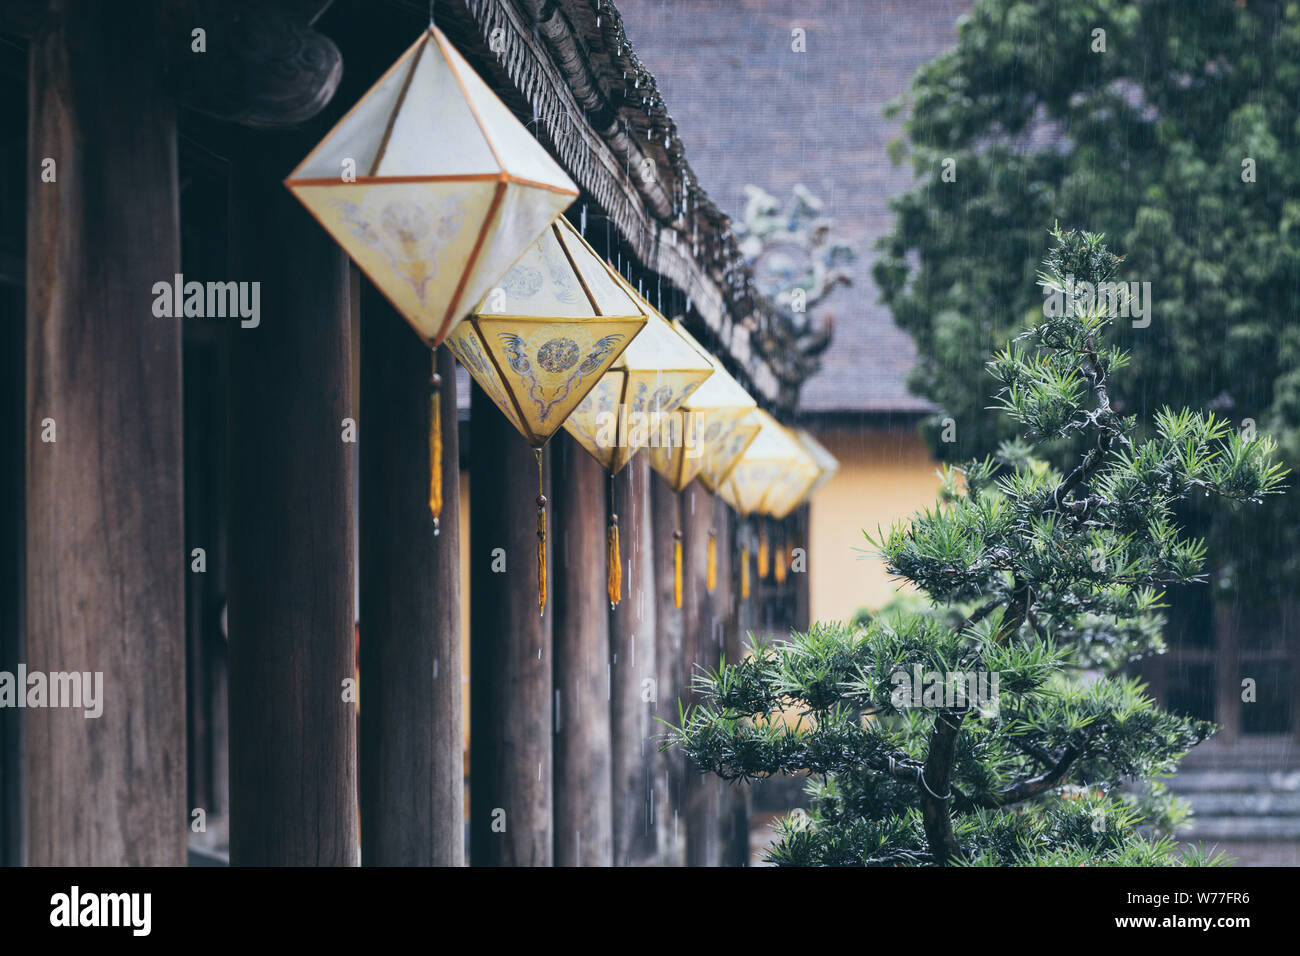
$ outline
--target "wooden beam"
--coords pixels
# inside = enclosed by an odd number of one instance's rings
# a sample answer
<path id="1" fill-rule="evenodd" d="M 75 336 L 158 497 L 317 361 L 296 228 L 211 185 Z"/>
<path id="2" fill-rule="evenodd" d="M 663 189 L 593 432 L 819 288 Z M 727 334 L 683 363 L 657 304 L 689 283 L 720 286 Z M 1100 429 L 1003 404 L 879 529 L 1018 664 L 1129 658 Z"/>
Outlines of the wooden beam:
<path id="1" fill-rule="evenodd" d="M 470 854 L 475 866 L 550 866 L 553 860 L 552 641 L 552 600 L 540 616 L 537 601 L 537 467 L 532 449 L 476 384 L 472 401 L 470 526 L 471 668 Z M 543 494 L 549 498 L 549 481 L 543 480 Z M 548 542 L 548 564 L 555 548 Z"/>
<path id="2" fill-rule="evenodd" d="M 433 371 L 431 353 L 373 285 L 363 279 L 361 333 L 360 612 L 360 669 L 364 695 L 360 723 L 362 861 L 367 865 L 460 866 L 464 861 L 464 766 L 462 750 L 461 620 L 458 441 L 454 359 L 448 349 L 439 349 L 442 507 L 437 535 L 430 509 L 430 382 Z"/>
<path id="3" fill-rule="evenodd" d="M 345 420 L 353 421 L 348 258 L 280 183 L 284 170 L 310 145 L 298 139 L 278 153 L 258 142 L 234 168 L 232 214 L 240 280 L 260 281 L 261 314 L 258 326 L 232 328 L 230 595 L 229 599 L 230 851 L 233 865 L 354 865 L 358 864 L 357 726 L 355 698 L 344 682 L 355 681 L 354 486 L 355 452 Z"/>
<path id="4" fill-rule="evenodd" d="M 599 463 L 566 433 L 551 440 L 555 464 L 553 483 L 555 595 L 554 644 L 554 792 L 555 864 L 562 866 L 610 866 L 613 862 L 609 641 L 609 610 L 606 561 L 607 475 Z"/>
<path id="5" fill-rule="evenodd" d="M 184 865 L 188 830 L 186 809 L 184 583 L 187 564 L 182 533 L 181 321 L 153 315 L 153 284 L 180 271 L 175 110 L 152 52 L 154 29 L 147 5 L 54 0 L 30 47 L 27 250 L 26 664 L 30 672 L 102 673 L 101 716 L 88 719 L 83 708 L 39 708 L 26 711 L 28 861 L 34 865 Z M 52 168 L 56 179 L 43 182 L 42 171 Z"/>
<path id="6" fill-rule="evenodd" d="M 613 509 L 618 518 L 622 564 L 622 601 L 610 614 L 610 643 L 613 809 L 613 855 L 615 866 L 642 865 L 657 861 L 666 799 L 666 765 L 657 752 L 659 727 L 652 721 L 658 709 L 659 675 L 656 657 L 656 624 L 658 607 L 655 582 L 655 545 L 650 488 L 651 471 L 647 454 L 637 454 L 613 480 Z"/>
<path id="7" fill-rule="evenodd" d="M 656 718 L 675 722 L 678 715 L 678 702 L 683 699 L 686 691 L 683 655 L 683 615 L 674 598 L 674 535 L 681 531 L 679 498 L 668 483 L 652 470 L 650 477 L 656 619 L 655 647 L 657 680 Z M 667 862 L 680 863 L 683 841 L 682 819 L 683 780 L 688 772 L 694 773 L 678 747 L 663 754 L 667 789 L 661 808 L 664 828 L 663 853 Z"/>
<path id="8" fill-rule="evenodd" d="M 311 26 L 329 4 L 327 0 L 172 0 L 159 6 L 158 21 L 171 55 L 168 70 L 177 95 L 188 108 L 221 120 L 261 129 L 292 129 L 316 116 L 330 103 L 343 75 L 342 55 L 334 42 Z M 195 52 L 193 30 L 204 29 L 204 52 Z"/>

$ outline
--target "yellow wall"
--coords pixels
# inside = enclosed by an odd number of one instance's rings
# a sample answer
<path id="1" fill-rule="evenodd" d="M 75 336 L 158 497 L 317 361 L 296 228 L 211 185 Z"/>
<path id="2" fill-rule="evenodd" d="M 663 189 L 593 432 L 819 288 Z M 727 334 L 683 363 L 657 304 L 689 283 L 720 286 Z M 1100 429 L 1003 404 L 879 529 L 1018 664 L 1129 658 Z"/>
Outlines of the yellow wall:
<path id="1" fill-rule="evenodd" d="M 863 535 L 864 528 L 876 537 L 876 530 L 935 502 L 939 490 L 938 467 L 918 433 L 911 427 L 894 429 L 835 426 L 809 429 L 841 463 L 838 473 L 812 498 L 808 572 L 810 576 L 810 608 L 812 620 L 848 620 L 860 607 L 877 608 L 891 600 L 899 583 L 888 578 L 881 560 L 858 553 L 854 548 L 871 550 Z"/>

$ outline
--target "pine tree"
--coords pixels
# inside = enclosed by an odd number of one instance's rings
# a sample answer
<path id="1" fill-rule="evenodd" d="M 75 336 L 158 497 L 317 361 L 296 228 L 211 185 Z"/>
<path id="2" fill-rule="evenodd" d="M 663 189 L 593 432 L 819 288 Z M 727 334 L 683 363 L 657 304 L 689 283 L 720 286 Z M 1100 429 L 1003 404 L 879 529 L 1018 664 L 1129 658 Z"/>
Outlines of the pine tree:
<path id="1" fill-rule="evenodd" d="M 786 817 L 768 858 L 783 865 L 1082 864 L 1148 865 L 1218 861 L 1178 851 L 1170 830 L 1184 815 L 1153 778 L 1172 772 L 1183 753 L 1215 730 L 1209 723 L 1162 711 L 1124 667 L 1162 649 L 1162 586 L 1200 581 L 1206 546 L 1182 536 L 1174 509 L 1192 496 L 1218 496 L 1237 506 L 1279 491 L 1285 474 L 1270 438 L 1245 436 L 1212 414 L 1161 409 L 1147 432 L 1111 407 L 1107 384 L 1127 364 L 1127 353 L 1104 343 L 1118 303 L 1088 292 L 1114 279 L 1121 259 L 1107 251 L 1100 235 L 1057 229 L 1039 280 L 1046 292 L 1042 316 L 989 363 L 999 406 L 1021 433 L 984 460 L 944 469 L 940 503 L 867 538 L 894 576 L 915 586 L 924 603 L 853 623 L 820 623 L 782 643 L 756 642 L 747 658 L 695 676 L 700 699 L 665 736 L 703 770 L 737 782 L 775 774 L 808 774 L 811 808 Z M 1067 473 L 1034 458 L 1035 449 L 1074 438 L 1086 449 Z"/>

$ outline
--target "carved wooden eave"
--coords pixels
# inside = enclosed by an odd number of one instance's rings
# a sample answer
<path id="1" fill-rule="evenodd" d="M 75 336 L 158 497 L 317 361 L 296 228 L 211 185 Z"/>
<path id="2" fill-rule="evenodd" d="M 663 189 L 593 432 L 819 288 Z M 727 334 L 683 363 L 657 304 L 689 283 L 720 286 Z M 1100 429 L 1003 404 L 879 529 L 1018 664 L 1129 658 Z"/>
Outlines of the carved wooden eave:
<path id="1" fill-rule="evenodd" d="M 787 413 L 795 407 L 800 383 L 817 368 L 816 358 L 802 354 L 776 308 L 759 294 L 727 217 L 699 186 L 652 75 L 642 66 L 626 37 L 620 15 L 609 0 L 439 0 L 436 18 L 499 89 L 512 86 L 537 117 L 536 132 L 571 176 L 603 208 L 642 267 L 665 278 L 691 299 L 689 322 L 702 327 L 727 364 L 765 406 Z"/>

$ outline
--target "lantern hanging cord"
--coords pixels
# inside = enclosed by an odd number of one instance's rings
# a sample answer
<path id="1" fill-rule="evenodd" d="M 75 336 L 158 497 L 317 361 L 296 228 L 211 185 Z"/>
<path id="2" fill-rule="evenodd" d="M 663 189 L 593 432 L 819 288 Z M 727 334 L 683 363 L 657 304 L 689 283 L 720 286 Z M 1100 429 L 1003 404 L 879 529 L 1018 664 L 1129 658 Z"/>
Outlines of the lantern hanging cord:
<path id="1" fill-rule="evenodd" d="M 435 26 L 435 8 L 436 0 L 429 0 L 428 10 L 429 20 L 429 28 L 432 30 Z"/>
<path id="2" fill-rule="evenodd" d="M 438 353 L 435 347 L 431 352 L 432 367 L 430 381 L 429 406 L 429 443 L 428 441 L 430 483 L 429 488 L 429 506 L 433 521 L 434 536 L 440 535 L 440 518 L 443 505 L 443 483 L 442 466 L 443 448 L 441 428 L 441 399 L 442 379 L 437 370 L 438 360 Z"/>
<path id="3" fill-rule="evenodd" d="M 547 598 L 546 543 L 547 527 L 546 508 L 547 500 L 544 494 L 542 448 L 535 448 L 534 453 L 536 458 L 538 470 L 537 523 L 538 595 L 539 616 L 544 616 Z"/>

